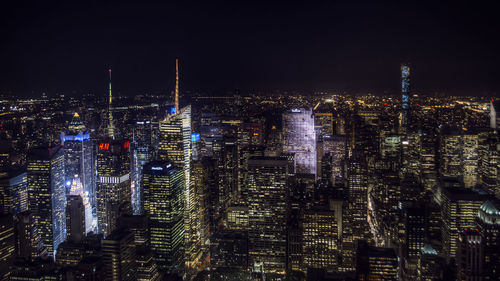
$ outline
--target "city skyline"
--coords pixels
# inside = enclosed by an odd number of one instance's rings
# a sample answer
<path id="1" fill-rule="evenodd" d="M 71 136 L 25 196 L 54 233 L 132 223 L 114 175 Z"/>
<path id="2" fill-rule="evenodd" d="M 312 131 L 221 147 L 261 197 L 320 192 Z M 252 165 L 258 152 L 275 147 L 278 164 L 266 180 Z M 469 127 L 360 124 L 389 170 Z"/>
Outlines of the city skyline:
<path id="1" fill-rule="evenodd" d="M 378 3 L 317 1 L 311 2 L 239 2 L 125 3 L 1 3 L 0 13 L 0 61 L 0 281 L 376 281 L 500 281 L 500 99 L 498 82 L 500 57 L 495 9 L 480 3 Z"/>

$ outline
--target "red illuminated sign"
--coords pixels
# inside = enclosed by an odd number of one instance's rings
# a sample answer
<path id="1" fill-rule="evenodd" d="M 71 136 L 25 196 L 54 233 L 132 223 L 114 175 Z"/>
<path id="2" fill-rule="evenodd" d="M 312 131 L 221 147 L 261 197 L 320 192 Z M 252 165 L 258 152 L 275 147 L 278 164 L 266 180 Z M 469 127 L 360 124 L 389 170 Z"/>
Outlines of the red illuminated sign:
<path id="1" fill-rule="evenodd" d="M 109 148 L 109 143 L 100 143 L 99 148 L 99 150 L 108 150 Z"/>
<path id="2" fill-rule="evenodd" d="M 129 148 L 129 141 L 127 141 L 125 142 L 123 147 L 126 149 L 127 148 Z"/>

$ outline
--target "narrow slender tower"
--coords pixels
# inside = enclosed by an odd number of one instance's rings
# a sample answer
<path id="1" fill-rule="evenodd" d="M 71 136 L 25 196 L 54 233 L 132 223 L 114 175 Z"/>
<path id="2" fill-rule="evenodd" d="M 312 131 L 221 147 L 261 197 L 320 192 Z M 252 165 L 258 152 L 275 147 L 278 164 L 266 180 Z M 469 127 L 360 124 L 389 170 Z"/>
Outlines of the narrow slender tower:
<path id="1" fill-rule="evenodd" d="M 178 59 L 176 59 L 176 77 L 175 94 L 175 112 L 178 113 L 179 111 L 179 72 L 178 63 Z"/>
<path id="2" fill-rule="evenodd" d="M 114 128 L 113 124 L 112 105 L 112 88 L 111 77 L 112 71 L 110 67 L 109 72 L 109 98 L 108 117 L 109 121 L 108 128 L 108 136 L 113 139 L 114 139 Z"/>

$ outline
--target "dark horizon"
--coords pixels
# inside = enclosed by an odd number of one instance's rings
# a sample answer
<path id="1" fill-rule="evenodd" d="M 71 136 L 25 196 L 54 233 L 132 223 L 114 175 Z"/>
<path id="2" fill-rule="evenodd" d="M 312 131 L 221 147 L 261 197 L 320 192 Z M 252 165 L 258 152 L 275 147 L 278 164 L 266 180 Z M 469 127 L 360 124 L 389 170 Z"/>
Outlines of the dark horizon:
<path id="1" fill-rule="evenodd" d="M 142 4 L 106 2 L 102 4 L 56 3 L 34 3 L 23 7 L 22 3 L 1 3 L 0 35 L 4 42 L 0 47 L 0 92 L 22 96 L 43 92 L 67 94 L 90 91 L 99 95 L 107 92 L 107 68 L 113 67 L 113 85 L 116 93 L 131 94 L 158 92 L 168 93 L 174 88 L 175 58 L 180 60 L 181 92 L 190 91 L 223 94 L 238 89 L 242 92 L 283 90 L 312 92 L 334 90 L 354 92 L 397 93 L 400 88 L 400 63 L 408 62 L 412 65 L 411 82 L 412 92 L 444 92 L 451 95 L 465 94 L 491 96 L 500 90 L 496 79 L 500 74 L 497 66 L 500 61 L 499 40 L 495 36 L 498 26 L 492 6 L 478 3 L 471 4 L 455 3 L 452 7 L 445 3 L 393 3 L 383 4 L 315 2 L 315 4 L 279 2 L 275 3 L 258 2 L 245 4 L 237 3 Z"/>

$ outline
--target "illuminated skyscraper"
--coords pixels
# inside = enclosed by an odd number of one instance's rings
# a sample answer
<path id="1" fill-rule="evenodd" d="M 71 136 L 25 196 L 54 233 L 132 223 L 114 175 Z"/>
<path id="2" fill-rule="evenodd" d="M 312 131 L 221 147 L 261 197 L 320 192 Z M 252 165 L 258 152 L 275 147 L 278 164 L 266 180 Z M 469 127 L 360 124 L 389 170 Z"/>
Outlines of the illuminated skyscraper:
<path id="1" fill-rule="evenodd" d="M 24 260 L 28 261 L 33 260 L 40 257 L 46 257 L 48 253 L 47 252 L 47 248 L 43 246 L 42 237 L 35 223 L 33 215 L 30 211 L 24 211 L 17 214 L 15 218 L 15 235 L 16 237 L 15 242 L 16 256 Z"/>
<path id="2" fill-rule="evenodd" d="M 321 268 L 336 272 L 338 269 L 338 259 L 339 249 L 338 245 L 339 239 L 337 222 L 335 218 L 335 214 L 327 208 L 323 209 L 317 208 L 312 208 L 314 209 L 304 211 L 302 220 L 303 228 L 303 248 L 304 268 Z"/>
<path id="3" fill-rule="evenodd" d="M 460 232 L 458 238 L 457 265 L 457 280 L 484 280 L 483 270 L 484 272 L 484 239 L 478 229 L 466 229 Z"/>
<path id="4" fill-rule="evenodd" d="M 109 71 L 109 95 L 108 114 L 108 129 L 107 127 L 108 136 L 110 139 L 114 139 L 115 135 L 115 130 L 113 121 L 112 106 L 112 91 L 111 76 L 112 72 L 111 68 L 107 71 Z"/>
<path id="5" fill-rule="evenodd" d="M 251 267 L 255 264 L 263 263 L 265 272 L 285 273 L 286 265 L 287 258 L 286 254 L 287 220 L 287 196 L 288 162 L 286 158 L 274 157 L 251 157 L 248 162 L 248 195 L 249 217 L 249 231 L 248 235 L 249 243 L 249 266 Z"/>
<path id="6" fill-rule="evenodd" d="M 293 109 L 283 114 L 283 128 L 284 142 L 283 151 L 286 153 L 295 153 L 296 173 L 301 173 L 316 174 L 316 134 L 314 128 L 314 117 L 312 109 Z"/>
<path id="7" fill-rule="evenodd" d="M 189 237 L 191 233 L 189 230 L 195 222 L 191 218 L 193 215 L 195 204 L 191 202 L 194 198 L 194 193 L 193 186 L 190 179 L 191 171 L 190 172 L 192 152 L 191 144 L 192 142 L 191 117 L 191 105 L 188 105 L 175 113 L 167 116 L 164 120 L 159 122 L 159 134 L 158 159 L 171 161 L 175 166 L 181 169 L 184 175 L 184 192 L 183 196 L 184 204 L 184 226 L 186 229 L 185 234 L 187 257 L 194 256 L 189 252 L 193 249 L 190 244 L 193 239 Z M 190 261 L 188 257 L 186 261 L 189 265 Z"/>
<path id="8" fill-rule="evenodd" d="M 2 173 L 0 176 L 0 214 L 14 213 L 15 214 L 24 211 L 28 210 L 28 202 L 27 179 L 27 173 L 24 171 L 17 171 L 13 172 Z"/>
<path id="9" fill-rule="evenodd" d="M 408 119 L 408 112 L 410 108 L 410 66 L 406 64 L 402 64 L 401 67 L 401 98 L 402 96 L 401 103 L 402 107 L 401 126 L 401 131 L 402 135 L 407 133 Z"/>
<path id="10" fill-rule="evenodd" d="M 458 235 L 460 231 L 466 228 L 476 228 L 475 220 L 479 210 L 484 201 L 488 198 L 486 192 L 457 187 L 444 187 L 443 193 L 442 214 L 442 220 L 443 224 L 442 229 L 443 251 L 448 259 L 452 258 L 456 258 L 457 251 Z"/>
<path id="11" fill-rule="evenodd" d="M 68 131 L 61 134 L 61 142 L 63 143 L 65 158 L 65 180 L 71 184 L 76 174 L 83 185 L 83 190 L 88 195 L 93 212 L 95 214 L 95 172 L 93 146 L 90 136 L 83 123 L 82 122 L 78 113 L 74 113 L 73 117 L 68 127 Z"/>
<path id="12" fill-rule="evenodd" d="M 139 214 L 142 212 L 141 205 L 141 183 L 143 166 L 150 161 L 153 155 L 152 143 L 152 122 L 149 120 L 143 120 L 139 121 L 135 121 L 133 125 L 132 159 L 133 164 L 132 171 L 132 207 L 135 214 Z"/>
<path id="13" fill-rule="evenodd" d="M 496 201 L 492 201 L 488 200 L 481 205 L 476 219 L 476 223 L 484 241 L 484 271 L 486 280 L 500 280 L 500 204 Z"/>
<path id="14" fill-rule="evenodd" d="M 401 81 L 402 101 L 402 109 L 404 110 L 409 109 L 410 105 L 409 97 L 410 93 L 410 66 L 406 64 L 402 64 L 401 67 Z"/>
<path id="15" fill-rule="evenodd" d="M 98 228 L 99 233 L 103 233 L 105 237 L 111 233 L 116 227 L 116 221 L 120 214 L 131 211 L 130 159 L 130 141 L 121 141 L 107 140 L 99 143 L 97 154 L 97 206 Z"/>
<path id="16" fill-rule="evenodd" d="M 172 162 L 162 161 L 154 161 L 145 166 L 143 172 L 143 184 L 144 212 L 149 216 L 149 220 L 151 241 L 151 249 L 153 253 L 153 257 L 159 268 L 168 270 L 174 272 L 178 272 L 182 271 L 184 264 L 184 244 L 185 240 L 184 231 L 184 200 L 185 180 L 183 171 L 175 166 Z"/>
<path id="17" fill-rule="evenodd" d="M 14 226 L 11 214 L 0 214 L 0 273 L 0 277 L 4 279 L 4 276 L 8 271 L 9 266 L 13 259 L 14 255 L 15 246 L 14 231 Z"/>
<path id="18" fill-rule="evenodd" d="M 478 172 L 479 158 L 478 154 L 479 144 L 479 137 L 477 133 L 469 130 L 467 131 L 457 128 L 443 127 L 440 134 L 440 172 L 441 176 L 454 178 L 463 181 L 465 187 L 469 188 L 477 185 L 479 178 Z"/>
<path id="19" fill-rule="evenodd" d="M 64 174 L 64 154 L 61 146 L 49 148 L 44 148 L 34 149 L 29 152 L 27 164 L 28 188 L 28 205 L 29 209 L 33 214 L 35 224 L 42 237 L 43 245 L 48 248 L 49 255 L 55 256 L 57 246 L 65 240 L 66 236 L 65 230 L 66 226 L 65 205 L 66 207 L 66 196 Z"/>

